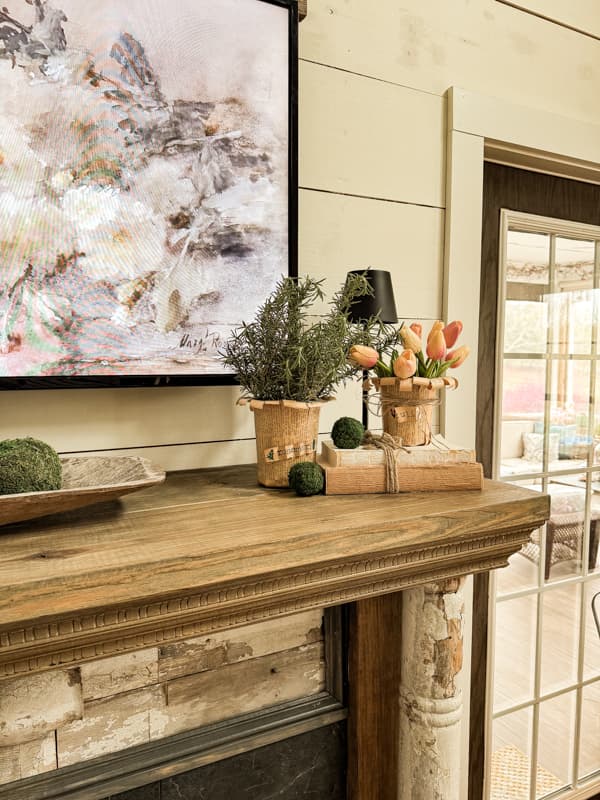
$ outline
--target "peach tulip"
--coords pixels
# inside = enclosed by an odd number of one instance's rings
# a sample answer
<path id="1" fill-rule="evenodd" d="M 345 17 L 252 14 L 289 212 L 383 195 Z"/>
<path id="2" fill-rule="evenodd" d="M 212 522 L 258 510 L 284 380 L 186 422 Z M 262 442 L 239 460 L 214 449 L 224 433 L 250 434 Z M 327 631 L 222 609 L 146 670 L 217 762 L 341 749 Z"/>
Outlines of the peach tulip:
<path id="1" fill-rule="evenodd" d="M 432 326 L 431 330 L 428 336 L 426 351 L 428 358 L 436 361 L 445 359 L 447 349 L 443 331 L 443 323 L 437 320 Z"/>
<path id="2" fill-rule="evenodd" d="M 470 352 L 470 347 L 464 345 L 449 353 L 448 353 L 445 360 L 450 362 L 450 368 L 456 368 L 462 365 L 468 356 Z"/>
<path id="3" fill-rule="evenodd" d="M 449 348 L 453 347 L 463 329 L 463 325 L 461 321 L 457 320 L 448 324 L 443 330 L 446 346 Z"/>
<path id="4" fill-rule="evenodd" d="M 354 345 L 350 348 L 349 355 L 349 359 L 355 364 L 365 369 L 369 369 L 375 366 L 379 359 L 379 353 L 372 347 L 361 345 Z"/>
<path id="5" fill-rule="evenodd" d="M 422 344 L 420 336 L 412 329 L 412 325 L 410 328 L 403 324 L 402 325 L 399 332 L 403 343 L 406 348 L 414 353 L 419 353 L 422 349 Z"/>
<path id="6" fill-rule="evenodd" d="M 415 354 L 411 349 L 405 349 L 395 360 L 393 364 L 393 371 L 395 376 L 401 379 L 411 378 L 415 373 L 417 369 L 417 362 Z"/>
<path id="7" fill-rule="evenodd" d="M 408 327 L 420 338 L 422 337 L 422 325 L 419 323 L 410 323 L 412 324 Z"/>

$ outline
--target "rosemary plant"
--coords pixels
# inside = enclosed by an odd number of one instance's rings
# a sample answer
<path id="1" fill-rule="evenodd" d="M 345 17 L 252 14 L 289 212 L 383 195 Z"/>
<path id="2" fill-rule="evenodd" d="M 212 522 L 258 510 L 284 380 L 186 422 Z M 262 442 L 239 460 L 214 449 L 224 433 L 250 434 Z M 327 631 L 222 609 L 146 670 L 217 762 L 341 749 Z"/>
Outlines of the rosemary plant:
<path id="1" fill-rule="evenodd" d="M 245 396 L 265 400 L 289 399 L 303 402 L 321 400 L 331 395 L 338 384 L 357 374 L 361 370 L 347 360 L 351 344 L 369 343 L 380 338 L 381 331 L 388 328 L 374 318 L 359 326 L 349 320 L 351 303 L 372 291 L 364 275 L 349 275 L 348 279 L 332 298 L 327 313 L 313 321 L 308 318 L 314 303 L 324 299 L 323 280 L 316 280 L 310 277 L 281 279 L 272 293 L 259 309 L 254 322 L 244 323 L 233 331 L 221 354 L 223 363 L 234 369 Z"/>

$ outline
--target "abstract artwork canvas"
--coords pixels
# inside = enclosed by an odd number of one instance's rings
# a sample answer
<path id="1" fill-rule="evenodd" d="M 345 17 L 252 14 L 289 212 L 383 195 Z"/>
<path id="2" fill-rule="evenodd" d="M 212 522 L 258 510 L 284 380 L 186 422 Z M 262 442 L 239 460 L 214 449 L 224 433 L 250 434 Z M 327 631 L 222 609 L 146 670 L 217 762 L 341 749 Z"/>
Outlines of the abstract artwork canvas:
<path id="1" fill-rule="evenodd" d="M 0 378 L 163 375 L 218 375 L 225 372 L 216 354 L 231 329 L 251 317 L 282 274 L 288 274 L 294 232 L 290 219 L 291 175 L 291 3 L 262 0 L 106 0 L 90 4 L 77 0 L 11 0 L 0 11 Z"/>

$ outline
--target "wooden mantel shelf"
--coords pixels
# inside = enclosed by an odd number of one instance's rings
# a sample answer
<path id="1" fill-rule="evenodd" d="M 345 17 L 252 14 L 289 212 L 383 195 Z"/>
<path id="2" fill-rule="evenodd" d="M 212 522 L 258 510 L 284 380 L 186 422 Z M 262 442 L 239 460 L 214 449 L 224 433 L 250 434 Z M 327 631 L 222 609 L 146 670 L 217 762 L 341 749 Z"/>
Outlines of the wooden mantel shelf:
<path id="1" fill-rule="evenodd" d="M 227 628 L 278 615 L 390 593 L 420 583 L 491 569 L 505 564 L 549 514 L 549 497 L 507 484 L 486 481 L 484 491 L 300 498 L 285 490 L 266 490 L 256 486 L 254 465 L 173 474 L 165 484 L 113 503 L 1 529 L 0 596 L 0 677 L 24 674 Z"/>

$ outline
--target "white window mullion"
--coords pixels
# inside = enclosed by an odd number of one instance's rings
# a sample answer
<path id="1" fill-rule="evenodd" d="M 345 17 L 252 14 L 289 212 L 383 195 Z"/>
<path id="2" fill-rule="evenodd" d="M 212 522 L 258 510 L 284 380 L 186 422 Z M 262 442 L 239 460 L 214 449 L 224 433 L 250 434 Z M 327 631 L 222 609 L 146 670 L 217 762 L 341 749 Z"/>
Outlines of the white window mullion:
<path id="1" fill-rule="evenodd" d="M 494 713 L 493 715 L 494 692 L 495 688 L 494 683 L 495 646 L 496 614 L 496 588 L 497 574 L 493 570 L 489 575 L 488 593 L 488 626 L 487 649 L 486 680 L 486 698 L 485 702 L 486 714 L 484 736 L 484 777 L 483 798 L 489 798 L 491 794 L 491 774 Z"/>
<path id="2" fill-rule="evenodd" d="M 580 593 L 580 612 L 578 665 L 577 678 L 579 686 L 576 696 L 575 737 L 575 744 L 573 752 L 573 788 L 579 787 L 579 766 L 581 743 L 581 729 L 582 719 L 584 666 L 586 631 L 586 589 L 588 581 L 591 522 L 592 474 L 590 470 L 593 465 L 595 448 L 595 444 L 588 455 L 588 465 L 586 487 L 585 514 L 582 548 L 582 583 Z M 599 304 L 598 299 L 600 280 L 600 243 L 596 241 L 595 248 L 592 308 L 591 355 L 598 356 L 597 328 L 599 317 Z M 596 394 L 597 360 L 593 357 L 590 367 L 590 398 L 588 428 L 588 434 L 593 444 L 597 401 Z"/>
<path id="3" fill-rule="evenodd" d="M 531 741 L 530 786 L 530 800 L 536 800 L 537 772 L 538 756 L 539 734 L 540 697 L 541 691 L 541 674 L 543 615 L 544 611 L 543 594 L 537 593 L 536 635 L 535 656 L 534 696 Z M 540 548 L 540 553 L 539 566 L 543 571 L 542 548 Z"/>

